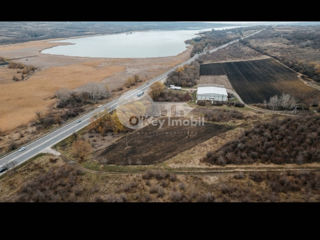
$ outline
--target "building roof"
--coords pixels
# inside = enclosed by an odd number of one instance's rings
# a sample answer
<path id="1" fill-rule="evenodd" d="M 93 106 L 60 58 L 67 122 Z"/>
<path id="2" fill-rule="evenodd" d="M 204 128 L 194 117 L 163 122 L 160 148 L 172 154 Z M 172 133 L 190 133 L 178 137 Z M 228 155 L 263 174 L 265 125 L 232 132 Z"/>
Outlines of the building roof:
<path id="1" fill-rule="evenodd" d="M 226 95 L 226 96 L 228 95 L 226 90 L 225 88 L 210 86 L 206 86 L 204 87 L 198 87 L 197 92 L 197 94 L 215 94 Z"/>

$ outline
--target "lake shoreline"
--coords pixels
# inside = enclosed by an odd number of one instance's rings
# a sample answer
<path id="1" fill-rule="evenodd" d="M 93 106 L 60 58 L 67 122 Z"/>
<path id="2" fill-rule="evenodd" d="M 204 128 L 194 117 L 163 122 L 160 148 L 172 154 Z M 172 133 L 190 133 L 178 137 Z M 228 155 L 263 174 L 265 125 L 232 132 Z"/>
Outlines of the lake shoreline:
<path id="1" fill-rule="evenodd" d="M 211 27 L 210 29 L 169 31 L 157 30 L 127 32 L 114 34 L 101 34 L 93 36 L 70 38 L 62 40 L 56 40 L 54 46 L 49 46 L 39 52 L 42 54 L 58 55 L 62 56 L 73 57 L 105 58 L 112 59 L 127 59 L 169 57 L 176 56 L 188 49 L 189 45 L 185 43 L 185 41 L 196 37 L 201 33 L 212 30 Z"/>

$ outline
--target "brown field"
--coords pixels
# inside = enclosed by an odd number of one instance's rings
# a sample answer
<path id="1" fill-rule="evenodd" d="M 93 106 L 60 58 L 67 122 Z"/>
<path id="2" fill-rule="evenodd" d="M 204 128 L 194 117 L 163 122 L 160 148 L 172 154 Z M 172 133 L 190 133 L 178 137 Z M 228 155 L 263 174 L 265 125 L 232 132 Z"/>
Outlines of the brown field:
<path id="1" fill-rule="evenodd" d="M 228 75 L 201 75 L 198 83 L 199 85 L 203 84 L 222 85 L 226 88 L 229 89 L 233 89 L 231 84 L 227 76 Z"/>
<path id="2" fill-rule="evenodd" d="M 217 124 L 205 123 L 204 126 L 175 126 L 169 125 L 168 120 L 167 120 L 162 128 L 155 126 L 149 125 L 118 140 L 114 143 L 103 150 L 98 152 L 95 158 L 101 163 L 105 164 L 128 165 L 145 165 L 152 164 L 164 161 L 180 152 L 184 151 L 214 136 L 229 130 L 233 127 Z"/>
<path id="3" fill-rule="evenodd" d="M 244 102 L 248 104 L 261 103 L 265 100 L 268 101 L 273 95 L 281 95 L 282 93 L 286 93 L 296 98 L 297 102 L 302 102 L 308 104 L 315 100 L 319 101 L 320 97 L 319 91 L 308 86 L 301 81 L 297 75 L 297 73 L 281 64 L 273 59 L 269 58 L 268 59 L 244 61 L 238 61 L 218 63 L 202 64 L 200 68 L 200 75 L 221 75 L 226 74 L 233 87 L 240 96 Z"/>
<path id="4" fill-rule="evenodd" d="M 201 60 L 206 64 L 207 63 L 211 63 L 235 61 L 240 61 L 255 60 L 269 58 L 269 57 L 258 52 L 240 43 L 236 43 L 236 44 L 231 45 L 223 49 L 221 49 L 211 54 L 207 54 L 202 57 L 201 56 Z"/>
<path id="5" fill-rule="evenodd" d="M 115 89 L 123 85 L 127 78 L 137 73 L 144 80 L 149 79 L 188 59 L 191 50 L 190 48 L 184 52 L 176 56 L 170 57 L 141 59 L 115 59 L 93 58 L 71 57 L 56 55 L 41 54 L 40 51 L 46 48 L 54 46 L 61 43 L 53 43 L 47 40 L 5 45 L 0 46 L 0 56 L 9 59 L 39 68 L 37 72 L 31 76 L 28 80 L 19 82 L 10 81 L 11 73 L 4 70 L 0 72 L 0 78 L 3 78 L 0 91 L 0 131 L 11 130 L 21 125 L 26 124 L 35 117 L 35 113 L 45 111 L 56 101 L 52 98 L 57 90 L 61 88 L 68 88 L 72 89 L 90 82 L 106 82 L 110 90 Z"/>

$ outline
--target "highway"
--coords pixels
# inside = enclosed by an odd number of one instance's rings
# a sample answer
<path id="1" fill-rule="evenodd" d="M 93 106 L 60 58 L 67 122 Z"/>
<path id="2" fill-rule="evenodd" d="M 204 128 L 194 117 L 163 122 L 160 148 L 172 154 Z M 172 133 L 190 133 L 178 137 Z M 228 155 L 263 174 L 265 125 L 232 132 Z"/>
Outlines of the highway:
<path id="1" fill-rule="evenodd" d="M 8 170 L 18 166 L 23 163 L 42 152 L 47 148 L 51 147 L 78 131 L 89 125 L 91 118 L 100 112 L 106 110 L 110 112 L 117 108 L 121 104 L 124 99 L 129 99 L 135 97 L 139 93 L 148 89 L 154 82 L 161 81 L 167 78 L 168 74 L 172 72 L 177 68 L 186 64 L 189 64 L 202 55 L 208 53 L 212 53 L 226 47 L 239 41 L 241 39 L 236 39 L 216 48 L 209 50 L 199 54 L 195 54 L 193 57 L 182 63 L 176 66 L 165 73 L 150 80 L 144 84 L 140 86 L 135 89 L 128 91 L 120 96 L 119 98 L 99 107 L 92 111 L 83 115 L 72 121 L 62 126 L 38 139 L 28 144 L 23 146 L 26 149 L 23 151 L 16 150 L 8 154 L 0 159 L 0 170 L 3 170 L 2 174 L 0 171 L 0 176 Z M 242 39 L 249 37 L 263 31 L 261 30 L 241 38 Z M 4 169 L 8 169 L 5 172 Z"/>

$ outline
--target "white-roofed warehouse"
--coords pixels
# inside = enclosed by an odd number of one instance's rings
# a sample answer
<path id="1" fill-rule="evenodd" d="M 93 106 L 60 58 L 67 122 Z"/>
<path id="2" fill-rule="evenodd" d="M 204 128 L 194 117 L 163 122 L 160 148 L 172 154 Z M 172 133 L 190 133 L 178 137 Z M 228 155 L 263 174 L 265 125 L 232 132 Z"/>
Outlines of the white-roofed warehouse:
<path id="1" fill-rule="evenodd" d="M 201 100 L 218 101 L 227 101 L 228 97 L 228 95 L 226 90 L 224 87 L 206 86 L 199 86 L 197 90 L 197 101 Z"/>

